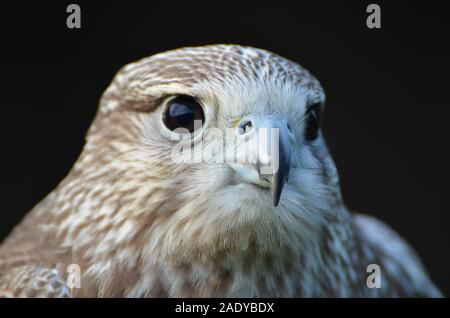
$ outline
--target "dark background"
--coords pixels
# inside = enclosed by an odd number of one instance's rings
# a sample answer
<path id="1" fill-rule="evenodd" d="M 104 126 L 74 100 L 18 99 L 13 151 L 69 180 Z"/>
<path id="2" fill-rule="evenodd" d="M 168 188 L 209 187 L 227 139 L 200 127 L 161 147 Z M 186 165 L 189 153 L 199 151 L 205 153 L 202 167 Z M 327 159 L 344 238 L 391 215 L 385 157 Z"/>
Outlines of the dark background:
<path id="1" fill-rule="evenodd" d="M 300 63 L 318 77 L 327 92 L 327 106 L 324 129 L 332 153 L 341 175 L 343 195 L 349 207 L 354 210 L 375 215 L 389 224 L 408 240 L 420 254 L 433 279 L 446 294 L 450 296 L 450 234 L 448 134 L 449 116 L 449 31 L 444 2 L 432 1 L 417 3 L 410 1 L 352 1 L 234 2 L 224 1 L 213 3 L 150 1 L 123 1 L 119 3 L 76 1 L 82 10 L 82 30 L 66 28 L 66 0 L 35 4 L 19 3 L 13 6 L 2 3 L 0 19 L 1 157 L 2 176 L 0 180 L 1 206 L 0 240 L 4 237 L 31 207 L 52 190 L 67 173 L 82 149 L 84 135 L 95 113 L 98 100 L 117 70 L 126 63 L 162 51 L 182 46 L 221 43 L 235 43 L 265 48 Z M 382 30 L 371 30 L 366 27 L 366 6 L 372 2 L 380 4 L 382 9 Z"/>

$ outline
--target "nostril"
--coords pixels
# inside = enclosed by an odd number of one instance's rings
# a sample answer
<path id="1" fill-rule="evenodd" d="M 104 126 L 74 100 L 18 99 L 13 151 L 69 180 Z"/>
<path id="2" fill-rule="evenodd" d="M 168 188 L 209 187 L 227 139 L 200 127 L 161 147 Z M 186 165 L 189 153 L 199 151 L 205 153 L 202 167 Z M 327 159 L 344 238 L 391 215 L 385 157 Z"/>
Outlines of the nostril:
<path id="1" fill-rule="evenodd" d="M 288 130 L 292 132 L 291 126 L 290 126 L 288 122 L 287 125 Z"/>
<path id="2" fill-rule="evenodd" d="M 253 128 L 252 122 L 250 120 L 246 120 L 239 124 L 238 129 L 239 127 L 239 132 L 241 135 L 249 133 Z"/>

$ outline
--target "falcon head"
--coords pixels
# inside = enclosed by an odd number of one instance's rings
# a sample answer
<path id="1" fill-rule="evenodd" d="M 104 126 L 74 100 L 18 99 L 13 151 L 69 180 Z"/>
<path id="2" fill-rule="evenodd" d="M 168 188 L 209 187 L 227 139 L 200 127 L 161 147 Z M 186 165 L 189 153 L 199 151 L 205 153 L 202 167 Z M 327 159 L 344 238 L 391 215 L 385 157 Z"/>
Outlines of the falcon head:
<path id="1" fill-rule="evenodd" d="M 399 236 L 380 222 L 365 216 L 353 216 L 345 207 L 341 199 L 336 169 L 325 145 L 320 129 L 320 120 L 324 105 L 324 93 L 318 81 L 300 65 L 263 50 L 232 45 L 218 45 L 175 50 L 156 55 L 126 66 L 117 75 L 102 97 L 97 115 L 88 133 L 85 148 L 68 177 L 34 209 L 2 245 L 0 251 L 0 289 L 20 295 L 59 295 L 115 297 L 187 297 L 371 296 L 425 295 L 435 297 L 441 295 L 429 279 L 414 252 Z M 383 289 L 370 289 L 367 264 L 384 266 Z M 81 276 L 80 287 L 69 289 L 63 281 L 73 264 Z"/>
<path id="2" fill-rule="evenodd" d="M 72 172 L 88 191 L 79 202 L 79 213 L 73 213 L 61 228 L 68 241 L 87 241 L 89 237 L 107 227 L 106 236 L 95 246 L 97 255 L 106 249 L 105 244 L 141 245 L 152 258 L 168 256 L 223 259 L 225 253 L 245 253 L 249 246 L 261 251 L 283 249 L 300 241 L 306 246 L 317 241 L 321 227 L 331 215 L 340 201 L 337 174 L 322 137 L 320 123 L 325 97 L 319 82 L 307 71 L 296 63 L 264 50 L 232 45 L 210 46 L 178 49 L 155 55 L 126 66 L 120 71 L 102 97 L 98 113 L 89 131 L 85 148 Z M 92 225 L 83 224 L 82 218 L 88 214 L 95 219 Z M 68 178 L 65 189 L 69 194 L 74 182 Z"/>

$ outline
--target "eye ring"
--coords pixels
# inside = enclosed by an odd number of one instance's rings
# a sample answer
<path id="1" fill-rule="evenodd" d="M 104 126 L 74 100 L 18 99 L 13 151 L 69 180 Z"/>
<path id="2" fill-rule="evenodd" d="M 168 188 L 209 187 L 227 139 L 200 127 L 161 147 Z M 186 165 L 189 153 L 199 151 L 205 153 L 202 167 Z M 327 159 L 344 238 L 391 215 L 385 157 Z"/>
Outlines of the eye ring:
<path id="1" fill-rule="evenodd" d="M 182 134 L 191 134 L 203 127 L 205 120 L 205 114 L 202 106 L 196 99 L 190 96 L 180 95 L 181 96 L 176 96 L 168 101 L 162 115 L 162 122 L 168 130 Z"/>

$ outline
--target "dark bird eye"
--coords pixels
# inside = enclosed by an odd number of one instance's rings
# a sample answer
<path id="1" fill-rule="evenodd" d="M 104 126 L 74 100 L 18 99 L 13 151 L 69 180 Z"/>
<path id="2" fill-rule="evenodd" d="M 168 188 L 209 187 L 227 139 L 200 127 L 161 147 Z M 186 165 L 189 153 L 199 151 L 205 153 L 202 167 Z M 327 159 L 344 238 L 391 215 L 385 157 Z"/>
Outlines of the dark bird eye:
<path id="1" fill-rule="evenodd" d="M 177 97 L 169 101 L 168 106 L 164 115 L 164 122 L 168 129 L 172 130 L 172 131 L 178 128 L 184 128 L 188 130 L 192 133 L 196 129 L 200 128 L 203 124 L 204 120 L 204 114 L 203 109 L 199 103 L 195 99 L 185 96 Z"/>
<path id="2" fill-rule="evenodd" d="M 305 115 L 305 139 L 309 141 L 313 141 L 314 140 L 318 137 L 320 125 L 320 103 L 316 103 L 308 107 L 308 108 Z"/>

